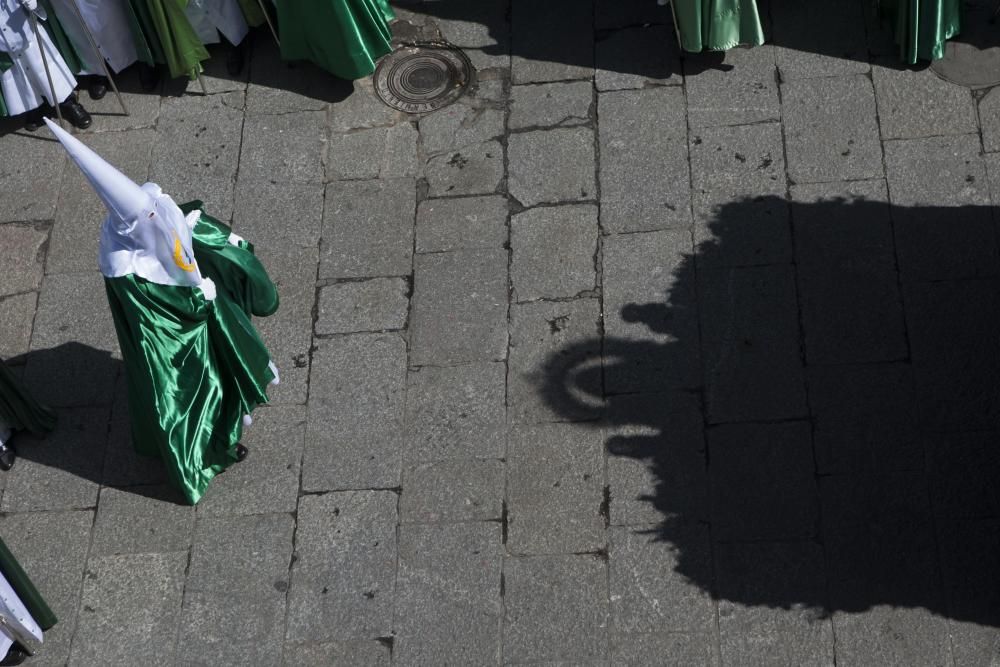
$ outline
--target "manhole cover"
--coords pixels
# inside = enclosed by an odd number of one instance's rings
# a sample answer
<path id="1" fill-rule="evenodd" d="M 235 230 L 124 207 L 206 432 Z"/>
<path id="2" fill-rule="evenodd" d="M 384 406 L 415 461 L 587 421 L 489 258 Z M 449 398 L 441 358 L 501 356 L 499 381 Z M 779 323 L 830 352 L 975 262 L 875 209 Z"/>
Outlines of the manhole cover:
<path id="1" fill-rule="evenodd" d="M 995 0 L 989 2 L 963 3 L 963 10 L 961 32 L 946 44 L 944 58 L 934 61 L 929 68 L 939 76 L 952 83 L 974 89 L 990 87 L 1000 83 L 1000 22 L 996 12 L 998 7 Z"/>
<path id="2" fill-rule="evenodd" d="M 474 70 L 468 57 L 460 50 L 448 44 L 436 43 L 425 43 L 399 48 L 380 61 L 374 74 L 375 92 L 384 103 L 393 108 L 413 114 L 425 113 L 447 106 L 461 97 L 472 81 Z"/>

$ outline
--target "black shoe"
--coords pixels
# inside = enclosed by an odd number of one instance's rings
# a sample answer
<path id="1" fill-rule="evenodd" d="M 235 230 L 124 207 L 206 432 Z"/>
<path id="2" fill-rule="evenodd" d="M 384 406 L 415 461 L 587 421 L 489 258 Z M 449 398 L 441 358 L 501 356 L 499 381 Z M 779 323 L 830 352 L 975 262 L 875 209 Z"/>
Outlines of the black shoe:
<path id="1" fill-rule="evenodd" d="M 87 88 L 90 99 L 95 100 L 100 100 L 108 93 L 108 83 L 105 77 L 96 76 L 91 78 Z"/>
<path id="2" fill-rule="evenodd" d="M 237 462 L 241 462 L 247 458 L 249 451 L 243 444 L 237 443 L 236 448 L 236 456 Z"/>
<path id="3" fill-rule="evenodd" d="M 154 91 L 160 83 L 160 75 L 156 67 L 141 62 L 138 66 L 138 72 L 140 84 L 143 91 L 148 93 Z"/>
<path id="4" fill-rule="evenodd" d="M 4 444 L 0 444 L 0 470 L 6 471 L 11 469 L 16 459 L 16 453 L 13 444 L 9 441 Z"/>
<path id="5" fill-rule="evenodd" d="M 227 71 L 230 76 L 239 76 L 244 67 L 246 50 L 245 45 L 245 38 L 241 43 L 232 47 L 228 54 L 226 62 Z"/>
<path id="6" fill-rule="evenodd" d="M 74 126 L 79 129 L 86 129 L 91 126 L 92 122 L 91 116 L 77 100 L 72 96 L 59 105 L 63 118 Z"/>
<path id="7" fill-rule="evenodd" d="M 0 667 L 11 667 L 22 664 L 29 656 L 28 652 L 20 645 L 15 642 L 9 649 L 7 654 L 0 662 Z"/>
<path id="8" fill-rule="evenodd" d="M 30 132 L 34 132 L 40 128 L 44 123 L 43 118 L 46 112 L 42 109 L 37 109 L 27 113 L 24 126 L 24 129 Z M 54 110 L 48 108 L 48 109 L 54 116 Z"/>

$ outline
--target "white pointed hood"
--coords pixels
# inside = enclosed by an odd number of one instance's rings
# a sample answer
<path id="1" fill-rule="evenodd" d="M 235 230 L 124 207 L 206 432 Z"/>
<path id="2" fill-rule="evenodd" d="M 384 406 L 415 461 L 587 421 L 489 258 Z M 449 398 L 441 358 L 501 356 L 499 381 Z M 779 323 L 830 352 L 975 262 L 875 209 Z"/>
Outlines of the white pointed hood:
<path id="1" fill-rule="evenodd" d="M 45 122 L 87 179 L 110 213 L 123 221 L 135 220 L 150 207 L 151 197 L 138 185 L 107 162 L 87 146 L 47 118 Z"/>
<path id="2" fill-rule="evenodd" d="M 138 185 L 80 141 L 46 118 L 45 122 L 90 183 L 109 212 L 101 231 L 99 263 L 101 273 L 110 278 L 133 274 L 160 285 L 199 286 L 203 280 L 194 257 L 191 231 L 199 215 L 197 210 L 186 217 L 169 196 L 153 183 Z"/>

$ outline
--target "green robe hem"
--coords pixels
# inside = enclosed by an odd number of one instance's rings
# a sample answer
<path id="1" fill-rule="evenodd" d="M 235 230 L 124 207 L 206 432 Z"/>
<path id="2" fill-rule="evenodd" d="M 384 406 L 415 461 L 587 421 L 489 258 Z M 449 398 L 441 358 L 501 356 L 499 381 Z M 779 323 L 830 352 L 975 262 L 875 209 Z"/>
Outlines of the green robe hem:
<path id="1" fill-rule="evenodd" d="M 758 46 L 764 44 L 764 34 L 757 7 L 756 0 L 671 0 L 682 49 L 689 52 L 699 52 L 707 50 L 725 50 L 741 45 Z"/>
<path id="2" fill-rule="evenodd" d="M 276 4 L 282 58 L 286 60 L 308 60 L 338 77 L 351 80 L 362 78 L 373 72 L 378 59 L 390 52 L 392 35 L 389 23 L 396 16 L 386 0 L 297 0 L 293 2 L 280 2 Z"/>

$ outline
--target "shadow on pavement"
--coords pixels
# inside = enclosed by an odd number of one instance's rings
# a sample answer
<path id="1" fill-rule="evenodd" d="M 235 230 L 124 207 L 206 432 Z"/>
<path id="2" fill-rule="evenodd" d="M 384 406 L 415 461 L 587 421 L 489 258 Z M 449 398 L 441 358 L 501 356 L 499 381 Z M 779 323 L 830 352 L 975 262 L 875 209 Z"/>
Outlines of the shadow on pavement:
<path id="1" fill-rule="evenodd" d="M 607 430 L 609 524 L 669 545 L 678 575 L 719 599 L 750 606 L 812 609 L 818 614 L 865 611 L 879 605 L 927 609 L 935 615 L 1000 628 L 1000 272 L 990 207 L 899 207 L 858 199 L 791 204 L 775 196 L 726 204 L 718 209 L 693 254 L 677 252 L 670 278 L 648 278 L 669 287 L 661 301 L 610 306 L 605 285 L 605 338 L 580 341 L 551 355 L 534 380 L 542 399 L 561 417 Z M 958 240 L 983 232 L 981 249 Z M 794 229 L 783 244 L 775 229 Z"/>
<path id="2" fill-rule="evenodd" d="M 395 3 L 411 14 L 403 14 L 404 21 L 431 19 L 439 23 L 443 38 L 461 47 L 476 46 L 490 56 L 508 55 L 528 60 L 587 68 L 596 66 L 603 70 L 658 79 L 683 72 L 689 76 L 708 70 L 733 70 L 722 52 L 689 53 L 679 51 L 670 5 L 659 6 L 654 0 L 552 0 L 545 2 L 478 3 L 461 0 L 432 0 Z M 799 53 L 864 63 L 876 60 L 883 66 L 904 69 L 910 68 L 899 61 L 890 18 L 879 16 L 875 1 L 867 0 L 830 1 L 818 0 L 757 0 L 766 43 Z M 1000 24 L 992 15 L 996 6 L 992 0 L 970 0 L 964 4 L 962 17 L 966 27 L 954 40 L 981 49 L 1000 47 Z M 480 26 L 489 34 L 491 45 L 483 46 L 474 26 Z"/>
<path id="3" fill-rule="evenodd" d="M 256 87 L 265 105 L 270 90 L 282 91 L 322 102 L 335 103 L 343 101 L 353 93 L 353 82 L 338 78 L 309 62 L 283 62 L 267 28 L 253 30 L 247 38 L 246 58 L 242 72 L 234 76 L 226 70 L 226 56 L 232 47 L 225 45 L 210 45 L 211 60 L 205 62 L 206 85 L 210 94 L 248 84 Z M 132 66 L 115 76 L 116 85 L 123 94 L 177 97 L 184 95 L 199 96 L 203 94 L 198 81 L 190 81 L 186 78 L 171 79 L 165 69 L 161 67 L 161 82 L 151 91 L 145 90 L 141 84 L 136 66 Z M 82 89 L 79 94 L 81 103 L 91 112 L 94 124 L 91 129 L 99 129 L 102 119 L 124 115 L 111 90 L 99 104 L 92 101 Z M 50 140 L 48 133 L 42 130 L 31 132 L 25 129 L 26 115 L 11 117 L 0 117 L 0 137 L 16 132 L 41 140 Z"/>
<path id="4" fill-rule="evenodd" d="M 25 474 L 35 479 L 32 489 L 48 487 L 51 494 L 72 494 L 80 489 L 68 489 L 78 483 L 73 478 L 121 489 L 134 494 L 170 502 L 183 503 L 182 496 L 166 485 L 166 473 L 161 460 L 138 456 L 132 447 L 122 362 L 107 352 L 74 341 L 51 348 L 34 351 L 5 361 L 22 379 L 34 397 L 54 410 L 58 418 L 56 429 L 41 439 L 26 433 L 17 433 L 14 440 L 18 459 L 9 475 Z M 51 488 L 52 484 L 68 488 Z"/>

